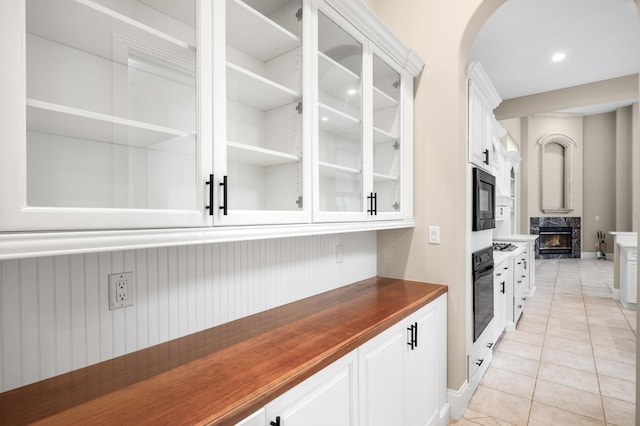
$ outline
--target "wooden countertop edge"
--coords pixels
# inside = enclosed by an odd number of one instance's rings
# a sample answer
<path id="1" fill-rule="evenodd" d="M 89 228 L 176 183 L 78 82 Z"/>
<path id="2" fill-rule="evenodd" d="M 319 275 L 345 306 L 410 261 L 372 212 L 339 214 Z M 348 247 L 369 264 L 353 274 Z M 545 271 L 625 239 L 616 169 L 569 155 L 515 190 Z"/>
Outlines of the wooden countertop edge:
<path id="1" fill-rule="evenodd" d="M 373 320 L 366 319 L 361 329 L 362 318 L 357 315 L 349 318 L 351 328 L 337 326 L 340 332 L 358 330 L 344 339 L 339 332 L 330 332 L 327 338 L 319 332 L 320 344 L 310 347 L 315 356 L 307 359 L 294 359 L 289 369 L 286 356 L 273 366 L 281 368 L 285 374 L 265 375 L 265 379 L 243 395 L 211 407 L 208 415 L 194 412 L 190 422 L 202 425 L 235 424 L 306 379 L 447 292 L 447 286 L 406 280 L 375 277 L 268 311 L 273 323 L 254 331 L 250 331 L 220 348 L 216 339 L 200 332 L 120 357 L 102 363 L 0 394 L 0 423 L 14 419 L 18 424 L 30 406 L 34 405 L 45 414 L 27 416 L 25 422 L 43 422 L 99 420 L 90 414 L 105 408 L 129 395 L 154 391 L 168 382 L 179 383 L 175 397 L 186 397 L 185 405 L 198 393 L 184 390 L 185 384 L 192 385 L 189 379 L 198 378 L 193 371 L 214 370 L 236 349 L 236 345 L 256 344 L 261 348 L 272 339 L 277 339 L 277 330 L 283 329 L 290 334 L 294 324 L 314 328 L 314 324 L 335 321 L 334 296 L 326 297 L 332 293 L 350 296 L 338 304 L 339 308 L 348 313 L 349 304 L 359 305 L 373 296 L 376 313 Z M 76 396 L 58 403 L 59 395 L 68 386 L 78 395 L 78 390 L 97 382 L 101 385 L 103 377 L 110 381 L 105 392 L 90 395 L 84 400 L 72 402 Z M 390 303 L 379 313 L 378 297 L 382 294 L 381 286 L 394 286 L 389 297 L 398 291 L 402 301 Z M 310 313 L 299 314 L 298 310 L 307 306 L 295 304 L 302 302 L 312 302 L 319 301 L 320 307 L 313 306 Z M 415 284 L 428 284 L 430 289 L 416 290 Z M 25 404 L 13 411 L 5 409 L 11 404 Z M 214 328 L 223 328 L 235 322 L 230 322 Z M 38 402 L 49 406 L 42 408 L 37 406 Z M 238 331 L 231 326 L 226 332 Z M 121 369 L 124 362 L 128 369 Z M 220 351 L 229 353 L 219 356 Z M 297 309 L 286 309 L 294 305 Z M 200 405 L 193 401 L 191 406 Z M 152 402 L 162 402 L 161 398 Z"/>

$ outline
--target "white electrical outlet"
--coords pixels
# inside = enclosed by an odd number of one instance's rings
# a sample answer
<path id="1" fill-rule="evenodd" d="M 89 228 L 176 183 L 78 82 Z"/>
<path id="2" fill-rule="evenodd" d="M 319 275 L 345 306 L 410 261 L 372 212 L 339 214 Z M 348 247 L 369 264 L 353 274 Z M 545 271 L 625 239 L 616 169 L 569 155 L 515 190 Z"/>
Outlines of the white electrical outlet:
<path id="1" fill-rule="evenodd" d="M 339 244 L 337 245 L 336 246 L 336 263 L 343 263 L 344 259 L 344 248 L 343 244 Z"/>
<path id="2" fill-rule="evenodd" d="M 111 310 L 125 307 L 133 305 L 134 286 L 133 281 L 133 272 L 124 272 L 122 273 L 111 274 L 108 276 L 109 294 L 109 309 Z"/>

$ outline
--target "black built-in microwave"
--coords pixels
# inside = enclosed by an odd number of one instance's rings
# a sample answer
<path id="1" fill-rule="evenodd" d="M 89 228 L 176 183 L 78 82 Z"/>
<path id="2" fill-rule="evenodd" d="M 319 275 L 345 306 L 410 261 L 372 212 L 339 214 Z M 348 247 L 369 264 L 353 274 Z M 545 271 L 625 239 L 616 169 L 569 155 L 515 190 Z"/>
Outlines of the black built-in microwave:
<path id="1" fill-rule="evenodd" d="M 473 215 L 472 230 L 477 231 L 495 228 L 495 177 L 481 169 L 477 168 L 473 168 Z"/>

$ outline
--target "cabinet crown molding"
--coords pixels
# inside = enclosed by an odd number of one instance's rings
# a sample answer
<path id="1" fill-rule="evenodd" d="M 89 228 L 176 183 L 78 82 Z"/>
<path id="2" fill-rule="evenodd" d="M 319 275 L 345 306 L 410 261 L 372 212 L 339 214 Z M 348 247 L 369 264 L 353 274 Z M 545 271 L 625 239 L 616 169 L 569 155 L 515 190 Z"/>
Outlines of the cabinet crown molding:
<path id="1" fill-rule="evenodd" d="M 503 101 L 495 88 L 488 75 L 482 66 L 480 62 L 472 62 L 468 68 L 468 76 L 478 88 L 485 98 L 492 111 Z"/>
<path id="2" fill-rule="evenodd" d="M 408 48 L 364 2 L 360 0 L 324 0 L 329 5 L 368 36 L 368 38 L 384 51 L 395 61 L 409 72 L 412 77 L 416 77 L 422 70 L 426 63 L 412 50 Z"/>

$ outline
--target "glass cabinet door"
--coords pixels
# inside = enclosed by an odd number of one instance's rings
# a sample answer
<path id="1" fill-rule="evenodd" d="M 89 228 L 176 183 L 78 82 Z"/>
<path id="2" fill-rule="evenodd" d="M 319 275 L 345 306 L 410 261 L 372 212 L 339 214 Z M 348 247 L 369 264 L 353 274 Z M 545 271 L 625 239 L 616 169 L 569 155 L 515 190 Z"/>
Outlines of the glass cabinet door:
<path id="1" fill-rule="evenodd" d="M 402 185 L 401 178 L 402 153 L 401 134 L 402 121 L 401 112 L 401 74 L 374 53 L 372 59 L 373 84 L 372 88 L 373 116 L 373 190 L 377 212 L 383 218 L 386 213 L 399 213 L 401 206 Z"/>
<path id="2" fill-rule="evenodd" d="M 318 203 L 317 210 L 322 214 L 328 212 L 344 213 L 339 217 L 345 221 L 354 213 L 361 215 L 364 211 L 364 200 L 362 106 L 363 44 L 320 10 L 318 18 L 318 106 L 318 156 L 317 160 L 318 186 Z"/>
<path id="3" fill-rule="evenodd" d="M 226 116 L 226 175 L 227 216 L 220 216 L 221 223 L 258 223 L 303 221 L 304 205 L 303 125 L 302 94 L 303 71 L 302 36 L 302 0 L 226 0 L 226 87 L 227 93 Z"/>
<path id="4" fill-rule="evenodd" d="M 61 209 L 72 212 L 81 210 L 140 211 L 140 219 L 132 222 L 117 216 L 117 227 L 136 227 L 203 224 L 201 162 L 198 146 L 202 142 L 198 129 L 198 73 L 196 0 L 185 0 L 178 3 L 153 0 L 125 2 L 114 0 L 26 0 L 26 207 Z M 165 214 L 161 222 L 156 222 L 149 210 L 179 212 L 174 219 Z M 107 222 L 90 219 L 91 223 L 75 222 L 80 227 L 114 227 Z"/>

